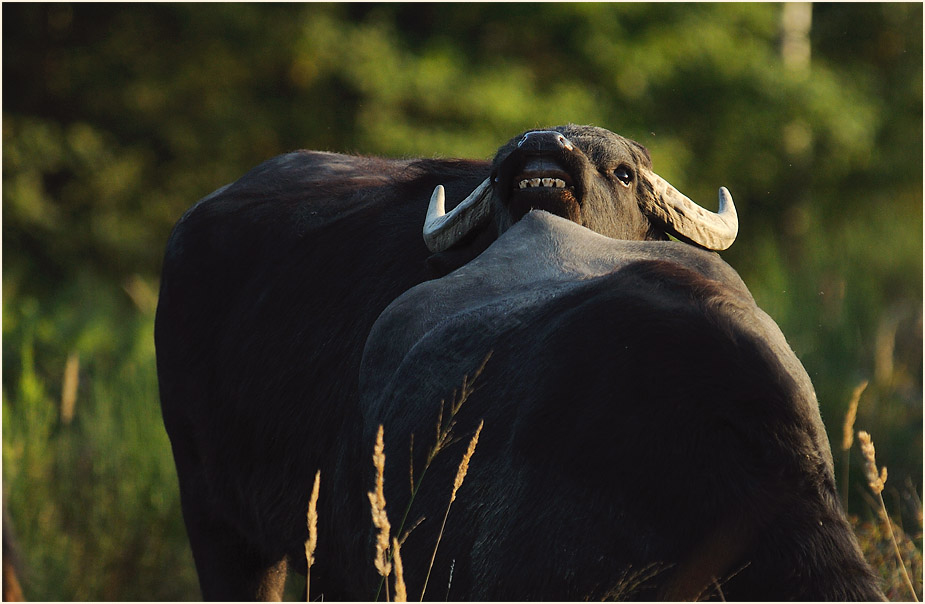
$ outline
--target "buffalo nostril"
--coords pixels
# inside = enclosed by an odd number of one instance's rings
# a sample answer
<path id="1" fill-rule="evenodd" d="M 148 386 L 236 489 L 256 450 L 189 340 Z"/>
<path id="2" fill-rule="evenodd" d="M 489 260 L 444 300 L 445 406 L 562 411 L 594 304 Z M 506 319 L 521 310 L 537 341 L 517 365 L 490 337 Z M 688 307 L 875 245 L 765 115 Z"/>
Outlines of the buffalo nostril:
<path id="1" fill-rule="evenodd" d="M 526 133 L 518 143 L 517 147 L 526 150 L 540 150 L 555 146 L 571 151 L 575 149 L 572 143 L 563 135 L 554 131 L 532 131 Z"/>

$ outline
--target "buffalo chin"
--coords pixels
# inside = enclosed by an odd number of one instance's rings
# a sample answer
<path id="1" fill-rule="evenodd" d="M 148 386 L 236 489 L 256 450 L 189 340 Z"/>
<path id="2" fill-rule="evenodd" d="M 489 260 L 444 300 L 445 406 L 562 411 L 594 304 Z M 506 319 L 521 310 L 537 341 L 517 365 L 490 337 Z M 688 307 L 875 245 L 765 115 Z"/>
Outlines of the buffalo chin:
<path id="1" fill-rule="evenodd" d="M 580 205 L 575 195 L 574 189 L 570 187 L 564 189 L 538 188 L 519 190 L 512 193 L 507 203 L 511 217 L 515 222 L 532 210 L 542 210 L 575 222 L 580 222 Z"/>

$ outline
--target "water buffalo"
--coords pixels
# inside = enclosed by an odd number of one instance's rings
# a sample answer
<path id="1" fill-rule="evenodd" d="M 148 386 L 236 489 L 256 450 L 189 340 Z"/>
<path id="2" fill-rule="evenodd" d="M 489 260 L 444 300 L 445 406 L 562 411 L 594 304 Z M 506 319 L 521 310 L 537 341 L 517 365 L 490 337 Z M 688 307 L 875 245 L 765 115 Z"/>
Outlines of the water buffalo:
<path id="1" fill-rule="evenodd" d="M 455 419 L 455 433 L 467 440 L 480 422 L 485 422 L 464 483 L 451 510 L 427 587 L 427 599 L 480 600 L 698 599 L 717 596 L 735 600 L 883 600 L 836 496 L 831 453 L 810 380 L 774 322 L 758 308 L 737 273 L 715 255 L 681 243 L 624 241 L 604 237 L 546 212 L 530 212 L 474 261 L 445 277 L 423 283 L 394 300 L 371 329 L 361 367 L 360 396 L 366 442 L 372 443 L 380 423 L 386 436 L 386 499 L 398 517 L 409 501 L 409 468 L 421 468 L 445 399 L 491 354 Z M 436 458 L 414 500 L 408 519 L 425 518 L 401 547 L 409 593 L 419 595 L 464 447 Z M 415 435 L 413 464 L 409 442 Z"/>
<path id="2" fill-rule="evenodd" d="M 393 160 L 304 151 L 275 157 L 198 202 L 177 222 L 166 248 L 155 328 L 159 384 L 163 416 L 177 467 L 183 511 L 204 599 L 270 599 L 280 597 L 289 558 L 298 569 L 306 534 L 304 516 L 313 475 L 320 468 L 324 482 L 319 503 L 320 539 L 312 574 L 312 592 L 328 599 L 365 599 L 372 596 L 360 587 L 370 571 L 366 535 L 358 527 L 368 524 L 364 484 L 358 483 L 372 445 L 363 434 L 368 417 L 359 394 L 360 359 L 371 327 L 386 306 L 409 288 L 466 265 L 532 209 L 545 210 L 612 238 L 660 241 L 670 235 L 700 247 L 722 250 L 733 241 L 738 225 L 729 194 L 721 189 L 719 213 L 705 212 L 654 173 L 644 147 L 600 128 L 566 126 L 523 133 L 501 148 L 493 162 L 458 160 Z M 444 198 L 463 200 L 446 213 Z"/>

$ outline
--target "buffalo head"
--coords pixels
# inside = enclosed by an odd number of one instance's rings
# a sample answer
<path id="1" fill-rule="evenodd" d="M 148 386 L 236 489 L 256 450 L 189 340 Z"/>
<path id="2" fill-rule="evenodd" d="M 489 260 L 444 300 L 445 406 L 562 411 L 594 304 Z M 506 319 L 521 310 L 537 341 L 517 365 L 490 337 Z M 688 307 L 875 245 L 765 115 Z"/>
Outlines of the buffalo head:
<path id="1" fill-rule="evenodd" d="M 529 131 L 512 139 L 496 153 L 490 176 L 449 213 L 445 212 L 444 188 L 438 185 L 432 196 L 424 227 L 424 238 L 431 252 L 447 250 L 475 230 L 494 225 L 499 235 L 531 210 L 544 210 L 568 219 L 609 237 L 630 240 L 665 240 L 669 234 L 681 240 L 712 250 L 727 249 L 735 239 L 738 228 L 737 215 L 728 189 L 719 188 L 719 213 L 709 212 L 692 201 L 652 171 L 649 152 L 640 144 L 599 127 L 568 125 L 545 130 Z"/>

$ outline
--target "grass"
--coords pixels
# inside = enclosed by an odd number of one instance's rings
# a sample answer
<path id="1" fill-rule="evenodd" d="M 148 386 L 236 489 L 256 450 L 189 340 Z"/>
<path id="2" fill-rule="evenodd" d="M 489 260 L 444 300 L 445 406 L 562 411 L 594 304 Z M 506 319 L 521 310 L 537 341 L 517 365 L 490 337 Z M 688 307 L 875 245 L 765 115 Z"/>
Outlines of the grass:
<path id="1" fill-rule="evenodd" d="M 3 497 L 17 539 L 20 583 L 26 599 L 45 601 L 96 600 L 198 600 L 200 595 L 180 509 L 177 481 L 169 444 L 160 416 L 154 356 L 152 286 L 133 279 L 131 291 L 108 287 L 87 277 L 55 299 L 41 300 L 16 294 L 15 288 L 4 286 L 2 426 Z M 849 497 L 845 504 L 866 557 L 882 577 L 885 592 L 891 600 L 911 599 L 896 553 L 897 548 L 918 598 L 922 598 L 922 512 L 919 468 L 921 452 L 916 446 L 921 416 L 890 389 L 909 383 L 898 362 L 895 379 L 873 378 L 855 408 L 855 424 L 877 437 L 877 452 L 890 467 L 890 476 L 878 498 L 866 486 L 859 447 L 849 447 L 848 456 L 858 456 L 849 485 L 843 464 L 838 481 Z M 472 386 L 471 381 L 452 400 L 434 435 L 428 458 L 453 442 L 454 409 Z M 399 579 L 398 552 L 413 523 L 405 510 L 397 531 L 390 538 L 392 579 Z M 427 466 L 409 472 L 412 494 L 426 482 Z M 851 399 L 852 388 L 842 376 L 843 402 Z M 389 596 L 401 598 L 392 581 Z M 293 589 L 286 594 L 298 598 L 302 589 Z M 833 392 L 839 388 L 828 382 L 824 391 Z M 424 577 L 402 577 L 413 582 Z M 886 508 L 890 523 L 882 518 Z"/>
<path id="2" fill-rule="evenodd" d="M 850 479 L 850 453 L 852 445 L 854 441 L 854 427 L 856 420 L 858 407 L 861 396 L 868 386 L 869 382 L 865 379 L 853 392 L 845 418 L 843 426 L 842 453 L 843 451 L 843 468 L 841 485 L 842 487 L 842 501 L 847 502 L 848 498 Z"/>
<path id="3" fill-rule="evenodd" d="M 320 470 L 318 470 L 315 477 L 309 501 L 306 523 L 308 528 L 309 536 L 305 543 L 306 561 L 306 601 L 311 601 L 310 592 L 310 580 L 311 568 L 314 563 L 314 554 L 317 544 L 317 505 L 320 489 Z"/>
<path id="4" fill-rule="evenodd" d="M 921 601 L 922 589 L 922 503 L 910 479 L 905 486 L 911 514 L 917 522 L 917 538 L 913 539 L 903 529 L 901 523 L 896 523 L 889 513 L 883 495 L 888 477 L 886 466 L 878 469 L 875 448 L 871 436 L 866 430 L 856 432 L 863 463 L 863 471 L 867 485 L 874 497 L 864 497 L 879 521 L 860 521 L 856 515 L 849 515 L 849 519 L 857 535 L 866 559 L 880 574 L 883 580 L 884 590 L 890 600 L 908 600 Z M 849 402 L 842 428 L 843 471 L 841 476 L 843 504 L 847 512 L 851 501 L 848 495 L 849 467 L 860 400 L 869 383 L 865 379 L 854 390 Z M 907 564 L 912 568 L 916 583 L 919 587 L 917 592 L 907 568 Z M 892 545 L 892 556 L 885 555 L 884 548 Z M 899 512 L 893 515 L 902 521 L 903 514 Z"/>
<path id="5" fill-rule="evenodd" d="M 400 535 L 416 496 L 423 483 L 423 479 L 436 456 L 456 441 L 453 431 L 456 416 L 462 406 L 474 391 L 474 382 L 481 374 L 490 357 L 490 352 L 469 378 L 468 374 L 463 376 L 460 390 L 452 392 L 448 418 L 444 421 L 445 400 L 441 400 L 433 446 L 428 451 L 424 466 L 416 478 L 413 463 L 413 432 L 410 437 L 410 497 L 398 529 Z M 388 578 L 391 568 L 388 563 L 398 548 L 387 551 L 390 526 L 385 511 L 385 501 L 383 491 L 385 462 L 383 436 L 384 428 L 379 425 L 373 456 L 373 463 L 377 473 L 375 492 L 369 492 L 373 524 L 379 530 L 374 565 L 383 578 L 373 600 L 377 602 L 384 583 L 388 602 Z M 423 600 L 430 574 L 443 533 L 450 508 L 463 482 L 483 425 L 481 421 L 458 468 L 449 502 L 430 562 L 421 593 L 421 602 Z M 402 536 L 401 540 L 394 540 L 399 546 L 423 519 L 419 519 Z M 400 593 L 406 596 L 406 591 L 402 572 L 401 578 Z M 399 592 L 399 576 L 396 576 L 396 598 Z"/>
<path id="6" fill-rule="evenodd" d="M 909 578 L 917 588 L 915 599 L 921 600 L 923 558 L 921 544 L 921 524 L 916 529 L 908 528 L 904 530 L 899 523 L 895 514 L 890 517 L 888 530 L 887 523 L 879 515 L 863 520 L 853 513 L 849 519 L 857 537 L 866 560 L 880 576 L 882 589 L 889 601 L 913 601 L 904 574 L 910 574 Z M 906 570 L 902 569 L 897 561 L 896 548 L 898 548 Z M 916 532 L 911 535 L 907 530 Z M 894 536 L 896 545 L 892 544 Z"/>
<path id="7" fill-rule="evenodd" d="M 875 454 L 875 448 L 869 433 L 860 430 L 858 437 L 865 462 L 865 471 L 870 489 L 876 496 L 879 506 L 878 512 L 886 528 L 889 541 L 893 546 L 897 568 L 911 598 L 915 601 L 919 601 L 919 597 L 913 585 L 906 567 L 906 563 L 898 545 L 896 535 L 884 501 L 882 495 L 888 475 L 886 467 L 882 467 L 878 473 Z M 921 519 L 921 509 L 919 515 Z"/>
<path id="8" fill-rule="evenodd" d="M 84 316 L 72 317 L 29 304 L 13 309 L 4 306 L 3 454 L 3 496 L 17 537 L 22 589 L 30 600 L 186 600 L 199 598 L 197 581 L 181 515 L 176 476 L 168 440 L 161 421 L 151 331 L 153 324 L 151 314 L 130 314 L 115 332 L 100 314 L 112 311 L 104 297 L 98 307 L 86 309 Z M 57 339 L 64 331 L 72 334 L 63 347 Z"/>
<path id="9" fill-rule="evenodd" d="M 385 508 L 384 485 L 385 458 L 384 451 L 383 426 L 379 425 L 373 456 L 373 463 L 377 473 L 375 491 L 368 493 L 370 504 L 373 524 L 377 530 L 376 553 L 374 560 L 374 565 L 377 571 L 382 577 L 384 581 L 387 601 L 389 600 L 388 577 L 391 572 L 391 554 L 389 550 L 389 539 L 391 527 Z"/>
<path id="10" fill-rule="evenodd" d="M 456 498 L 457 492 L 462 485 L 468 470 L 469 463 L 477 445 L 480 433 L 485 422 L 481 420 L 462 459 L 458 468 L 453 487 L 447 507 L 430 561 L 421 594 L 421 601 L 423 601 L 427 588 L 431 572 L 444 531 L 451 507 Z"/>

